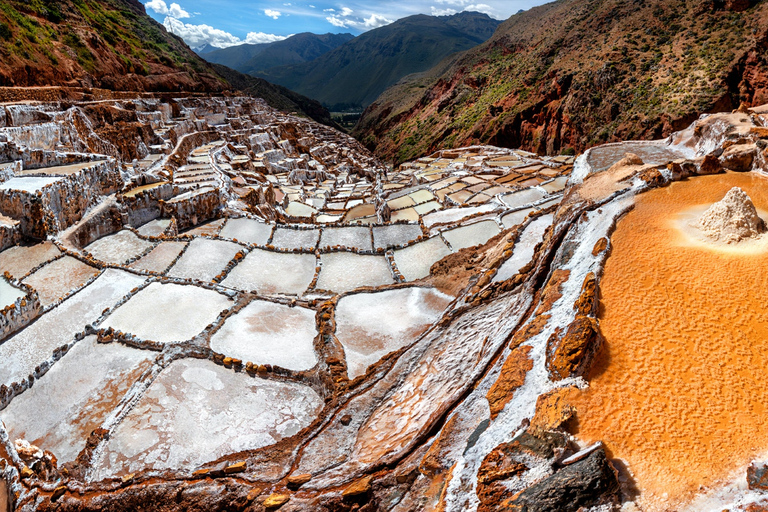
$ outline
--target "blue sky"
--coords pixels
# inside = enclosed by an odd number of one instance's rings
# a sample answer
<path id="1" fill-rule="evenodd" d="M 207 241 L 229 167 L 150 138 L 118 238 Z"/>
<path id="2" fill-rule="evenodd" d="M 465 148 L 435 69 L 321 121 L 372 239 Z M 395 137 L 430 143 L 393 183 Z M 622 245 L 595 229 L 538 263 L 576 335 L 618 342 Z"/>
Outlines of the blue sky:
<path id="1" fill-rule="evenodd" d="M 247 42 L 252 43 L 272 42 L 300 32 L 328 33 L 348 32 L 357 35 L 368 30 L 382 26 L 401 18 L 415 14 L 446 15 L 466 10 L 484 12 L 497 19 L 504 20 L 519 10 L 545 3 L 545 0 L 412 0 L 408 2 L 385 2 L 368 0 L 332 1 L 300 1 L 294 0 L 272 1 L 222 0 L 142 0 L 148 13 L 172 32 L 180 36 L 192 47 L 198 47 L 208 43 L 221 48 Z"/>

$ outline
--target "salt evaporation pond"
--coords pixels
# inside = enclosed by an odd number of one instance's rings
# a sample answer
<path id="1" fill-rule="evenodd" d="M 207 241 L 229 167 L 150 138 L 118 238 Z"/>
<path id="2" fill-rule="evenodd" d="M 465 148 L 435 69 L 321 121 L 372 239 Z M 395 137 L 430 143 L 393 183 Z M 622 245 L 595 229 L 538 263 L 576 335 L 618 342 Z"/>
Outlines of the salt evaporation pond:
<path id="1" fill-rule="evenodd" d="M 637 155 L 646 164 L 660 165 L 676 159 L 685 158 L 685 154 L 675 148 L 664 143 L 654 142 L 628 141 L 615 144 L 609 144 L 597 147 L 593 149 L 589 152 L 587 161 L 594 172 L 599 172 L 607 169 L 620 160 L 628 153 Z"/>
<path id="2" fill-rule="evenodd" d="M 130 230 L 124 229 L 114 234 L 103 237 L 93 242 L 84 248 L 85 251 L 91 253 L 94 258 L 107 263 L 118 264 L 124 264 L 129 260 L 134 258 L 142 254 L 152 248 L 153 244 L 140 238 Z"/>
<path id="3" fill-rule="evenodd" d="M 316 286 L 317 289 L 326 290 L 342 293 L 364 286 L 381 286 L 394 283 L 390 267 L 386 259 L 382 256 L 362 255 L 346 252 L 326 253 L 321 256 L 321 269 Z"/>
<path id="4" fill-rule="evenodd" d="M 297 371 L 308 370 L 317 364 L 317 357 L 314 351 L 314 339 L 316 335 L 314 310 L 298 307 L 291 307 L 262 300 L 255 300 L 238 312 L 227 319 L 222 327 L 211 339 L 211 348 L 224 355 L 258 364 L 270 364 Z"/>
<path id="5" fill-rule="evenodd" d="M 409 344 L 437 320 L 453 298 L 432 288 L 410 287 L 371 293 L 361 293 L 345 296 L 340 299 L 335 311 L 336 335 L 344 348 L 350 380 L 364 374 L 368 366 L 378 361 L 385 355 Z"/>
<path id="6" fill-rule="evenodd" d="M 296 249 L 313 250 L 317 245 L 320 234 L 320 230 L 316 229 L 295 229 L 278 227 L 273 235 L 272 244 L 276 247 L 283 249 Z"/>
<path id="7" fill-rule="evenodd" d="M 231 239 L 236 239 L 241 242 L 249 243 L 264 246 L 269 241 L 274 225 L 261 222 L 247 218 L 230 218 L 226 223 L 219 233 L 219 236 Z"/>
<path id="8" fill-rule="evenodd" d="M 254 249 L 231 271 L 222 283 L 225 286 L 241 290 L 256 291 L 261 294 L 276 294 L 299 295 L 305 292 L 314 278 L 317 259 L 314 254 L 302 254 L 282 253 L 258 249 Z"/>
<path id="9" fill-rule="evenodd" d="M 534 208 L 528 208 L 526 209 L 518 210 L 507 214 L 502 217 L 501 221 L 505 229 L 511 228 L 523 222 L 528 215 L 532 212 L 537 210 Z"/>
<path id="10" fill-rule="evenodd" d="M 82 286 L 90 279 L 98 274 L 99 270 L 70 256 L 65 256 L 47 264 L 27 277 L 23 282 L 37 291 L 42 305 L 46 306 L 53 303 L 70 292 Z"/>
<path id="11" fill-rule="evenodd" d="M 448 230 L 443 232 L 442 235 L 451 246 L 454 251 L 473 246 L 485 244 L 491 238 L 496 235 L 501 231 L 497 223 L 492 220 L 487 220 Z"/>
<path id="12" fill-rule="evenodd" d="M 29 326 L 0 344 L 0 384 L 9 385 L 13 382 L 18 382 L 30 375 L 46 355 L 52 355 L 54 349 L 72 342 L 76 334 L 83 331 L 86 325 L 97 320 L 105 308 L 111 307 L 134 288 L 142 284 L 146 278 L 115 269 L 107 269 L 96 280 L 52 310 L 44 314 Z"/>
<path id="13" fill-rule="evenodd" d="M 157 236 L 161 235 L 169 228 L 171 223 L 171 219 L 155 219 L 140 226 L 137 230 L 140 235 L 148 237 Z"/>
<path id="14" fill-rule="evenodd" d="M 55 454 L 60 464 L 73 461 L 85 446 L 88 437 L 94 429 L 100 427 L 107 416 L 117 405 L 128 390 L 149 367 L 156 356 L 153 352 L 139 350 L 116 344 L 107 346 L 96 342 L 96 336 L 88 336 L 79 342 L 32 387 L 13 399 L 9 405 L 0 412 L 0 418 L 6 426 L 11 439 L 25 439 L 31 443 Z"/>
<path id="15" fill-rule="evenodd" d="M 422 231 L 419 225 L 413 224 L 393 224 L 395 225 L 376 226 L 372 228 L 374 249 L 387 249 L 391 247 L 401 246 L 415 240 L 422 235 Z"/>
<path id="16" fill-rule="evenodd" d="M 0 268 L 3 271 L 8 271 L 14 278 L 19 279 L 34 268 L 60 255 L 61 251 L 51 242 L 44 242 L 31 246 L 15 246 L 7 249 L 0 253 Z"/>
<path id="17" fill-rule="evenodd" d="M 512 256 L 501 265 L 493 279 L 494 282 L 504 281 L 517 274 L 522 267 L 529 263 L 534 254 L 535 246 L 542 240 L 546 229 L 553 223 L 554 214 L 548 214 L 537 218 L 530 223 L 525 229 L 515 244 Z"/>
<path id="18" fill-rule="evenodd" d="M 41 190 L 45 187 L 64 179 L 61 177 L 14 177 L 0 184 L 0 190 L 16 190 L 30 193 L 34 193 Z"/>
<path id="19" fill-rule="evenodd" d="M 161 273 L 165 272 L 181 253 L 187 245 L 186 242 L 165 241 L 160 243 L 151 251 L 138 260 L 132 263 L 129 268 L 131 268 L 153 272 Z"/>
<path id="20" fill-rule="evenodd" d="M 451 251 L 439 236 L 437 236 L 425 241 L 417 243 L 405 248 L 394 251 L 394 258 L 395 264 L 400 272 L 407 281 L 414 281 L 425 277 L 429 275 L 431 266 L 435 263 L 451 253 Z"/>
<path id="21" fill-rule="evenodd" d="M 201 464 L 231 453 L 264 447 L 296 434 L 311 423 L 322 409 L 324 402 L 312 388 L 301 384 L 263 379 L 236 372 L 207 360 L 186 359 L 175 361 L 157 377 L 135 406 L 116 428 L 94 465 L 93 481 L 148 469 L 193 470 Z"/>
<path id="22" fill-rule="evenodd" d="M 167 274 L 171 277 L 177 277 L 187 279 L 194 279 L 202 281 L 211 281 L 222 272 L 227 265 L 243 247 L 235 243 L 226 241 L 197 238 L 191 242 L 185 252 Z"/>
<path id="23" fill-rule="evenodd" d="M 207 325 L 213 322 L 221 312 L 230 308 L 233 301 L 221 293 L 196 286 L 153 282 L 115 310 L 103 323 L 102 327 L 112 327 L 114 330 L 132 334 L 141 339 L 165 343 L 170 343 L 186 341 L 201 333 Z"/>
<path id="24" fill-rule="evenodd" d="M 12 285 L 0 277 L 0 309 L 13 304 L 19 299 L 25 296 L 27 294 L 22 290 Z"/>
<path id="25" fill-rule="evenodd" d="M 517 208 L 529 205 L 538 201 L 544 198 L 548 195 L 544 190 L 539 187 L 532 187 L 523 190 L 500 196 L 501 200 L 510 208 Z"/>
<path id="26" fill-rule="evenodd" d="M 372 247 L 371 233 L 370 228 L 364 227 L 344 227 L 342 228 L 327 228 L 323 229 L 319 245 L 320 248 L 339 246 L 358 249 L 358 250 L 371 251 Z"/>

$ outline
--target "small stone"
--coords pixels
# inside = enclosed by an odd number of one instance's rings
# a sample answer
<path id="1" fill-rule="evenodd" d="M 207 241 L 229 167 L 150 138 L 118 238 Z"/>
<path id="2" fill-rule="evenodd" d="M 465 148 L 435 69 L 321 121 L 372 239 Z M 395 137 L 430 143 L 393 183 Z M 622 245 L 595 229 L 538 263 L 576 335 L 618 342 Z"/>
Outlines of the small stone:
<path id="1" fill-rule="evenodd" d="M 224 473 L 227 474 L 232 474 L 241 472 L 245 471 L 246 467 L 246 461 L 242 461 L 228 466 L 224 469 Z"/>
<path id="2" fill-rule="evenodd" d="M 294 475 L 290 476 L 287 480 L 288 482 L 288 486 L 292 488 L 297 488 L 310 481 L 313 475 L 309 474 L 300 474 L 298 475 Z"/>
<path id="3" fill-rule="evenodd" d="M 277 509 L 288 502 L 290 499 L 290 495 L 273 493 L 269 496 L 266 499 L 263 503 L 263 506 L 268 509 Z"/>
<path id="4" fill-rule="evenodd" d="M 348 414 L 344 414 L 340 419 L 340 422 L 345 426 L 350 424 L 352 419 L 352 416 Z"/>
<path id="5" fill-rule="evenodd" d="M 754 490 L 768 491 L 768 463 L 764 462 L 753 462 L 747 469 L 747 481 L 749 489 Z"/>
<path id="6" fill-rule="evenodd" d="M 31 477 L 35 474 L 34 473 L 28 466 L 24 465 L 21 470 L 20 475 L 22 479 L 26 479 Z"/>
<path id="7" fill-rule="evenodd" d="M 54 502 L 64 495 L 67 489 L 67 487 L 63 485 L 56 487 L 51 497 L 51 501 Z"/>
<path id="8" fill-rule="evenodd" d="M 134 479 L 135 473 L 129 473 L 131 474 L 124 475 L 121 480 L 122 480 L 122 483 L 126 483 Z"/>
<path id="9" fill-rule="evenodd" d="M 194 471 L 192 475 L 195 477 L 201 478 L 206 476 L 210 473 L 210 469 L 201 469 Z"/>
<path id="10" fill-rule="evenodd" d="M 358 480 L 353 483 L 342 492 L 342 497 L 354 497 L 366 494 L 370 492 L 371 488 L 372 476 L 367 476 Z"/>

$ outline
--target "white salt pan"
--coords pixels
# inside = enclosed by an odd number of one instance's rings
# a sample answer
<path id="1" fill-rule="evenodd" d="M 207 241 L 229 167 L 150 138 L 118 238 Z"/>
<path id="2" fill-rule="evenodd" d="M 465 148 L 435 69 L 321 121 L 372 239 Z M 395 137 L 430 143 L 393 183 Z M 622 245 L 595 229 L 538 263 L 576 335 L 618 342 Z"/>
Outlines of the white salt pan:
<path id="1" fill-rule="evenodd" d="M 308 370 L 317 363 L 313 341 L 316 335 L 314 311 L 300 307 L 292 307 L 261 300 L 255 300 L 227 320 L 222 327 L 211 339 L 211 348 L 216 351 L 225 355 L 259 364 L 270 364 L 297 371 Z"/>
<path id="2" fill-rule="evenodd" d="M 242 248 L 237 244 L 225 241 L 197 238 L 192 241 L 186 251 L 168 272 L 168 276 L 205 281 L 211 281 L 218 275 Z"/>
<path id="3" fill-rule="evenodd" d="M 314 278 L 317 260 L 314 254 L 299 254 L 281 253 L 256 249 L 248 254 L 228 275 L 222 283 L 225 286 L 241 290 L 254 290 L 262 294 L 279 294 L 300 295 L 306 290 Z"/>
<path id="4" fill-rule="evenodd" d="M 365 373 L 368 366 L 376 362 L 385 355 L 411 343 L 436 320 L 451 301 L 452 297 L 431 288 L 412 287 L 372 293 L 360 293 L 343 297 L 337 305 L 336 312 L 337 337 L 344 347 L 348 368 L 348 376 L 352 379 Z"/>
<path id="5" fill-rule="evenodd" d="M 260 448 L 294 435 L 313 421 L 323 406 L 323 401 L 312 388 L 300 384 L 262 379 L 235 372 L 206 360 L 186 359 L 173 362 L 152 384 L 136 406 L 116 428 L 98 460 L 94 461 L 94 480 L 134 472 L 146 468 L 158 470 L 167 468 L 191 470 L 204 463 L 235 452 Z"/>
<path id="6" fill-rule="evenodd" d="M 192 285 L 181 285 L 172 283 L 164 284 L 154 282 L 139 292 L 113 312 L 101 326 L 133 334 L 141 339 L 167 343 L 186 341 L 202 332 L 209 323 L 213 322 L 220 313 L 230 307 L 232 300 L 217 292 Z"/>
<path id="7" fill-rule="evenodd" d="M 321 255 L 321 269 L 316 288 L 318 289 L 334 291 L 340 293 L 364 286 L 378 286 L 390 284 L 394 282 L 389 265 L 383 256 L 362 255 L 346 252 L 330 253 Z"/>

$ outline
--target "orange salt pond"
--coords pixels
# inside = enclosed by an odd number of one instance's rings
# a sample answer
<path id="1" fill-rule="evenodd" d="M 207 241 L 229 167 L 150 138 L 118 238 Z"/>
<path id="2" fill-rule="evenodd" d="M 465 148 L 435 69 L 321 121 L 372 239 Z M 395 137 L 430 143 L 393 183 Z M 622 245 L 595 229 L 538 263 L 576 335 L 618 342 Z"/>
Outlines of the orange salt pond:
<path id="1" fill-rule="evenodd" d="M 742 188 L 751 198 L 764 220 L 768 209 L 768 179 L 754 174 L 728 174 L 693 178 L 637 196 L 636 208 L 620 221 L 612 238 L 613 247 L 600 284 L 600 325 L 606 341 L 589 376 L 590 387 L 574 398 L 578 420 L 576 436 L 585 443 L 603 439 L 612 455 L 626 462 L 640 491 L 637 502 L 646 512 L 684 509 L 698 493 L 745 476 L 745 466 L 768 449 L 768 423 L 765 418 L 768 396 L 764 368 L 768 368 L 768 249 L 765 239 L 729 245 L 706 242 L 689 224 L 710 205 L 721 200 L 734 185 Z"/>

